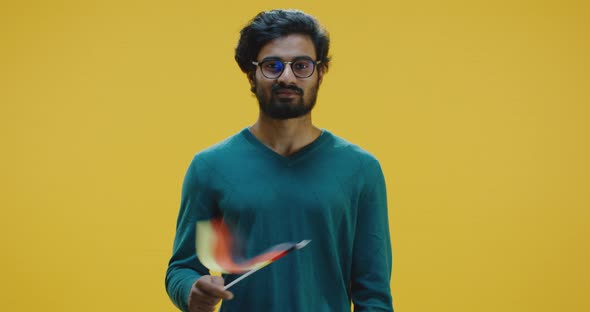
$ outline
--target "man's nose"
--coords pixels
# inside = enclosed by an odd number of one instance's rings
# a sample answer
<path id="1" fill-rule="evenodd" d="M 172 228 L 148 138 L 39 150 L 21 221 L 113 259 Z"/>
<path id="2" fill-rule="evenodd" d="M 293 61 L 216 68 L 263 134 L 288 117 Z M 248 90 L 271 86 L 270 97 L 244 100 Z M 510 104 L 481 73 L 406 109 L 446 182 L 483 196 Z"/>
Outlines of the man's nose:
<path id="1" fill-rule="evenodd" d="M 281 82 L 287 84 L 287 85 L 296 81 L 296 77 L 293 72 L 292 69 L 291 64 L 285 64 L 285 67 L 283 71 L 279 77 L 277 78 L 277 82 Z"/>

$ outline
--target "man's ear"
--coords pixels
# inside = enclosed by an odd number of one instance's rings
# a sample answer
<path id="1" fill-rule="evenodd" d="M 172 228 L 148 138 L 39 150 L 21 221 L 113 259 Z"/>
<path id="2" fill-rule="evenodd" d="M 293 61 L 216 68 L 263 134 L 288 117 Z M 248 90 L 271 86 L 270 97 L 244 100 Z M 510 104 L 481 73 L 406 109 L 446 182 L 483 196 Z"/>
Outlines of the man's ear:
<path id="1" fill-rule="evenodd" d="M 256 92 L 256 91 L 255 73 L 251 72 L 247 74 L 247 76 L 250 86 L 250 91 L 255 94 Z"/>
<path id="2" fill-rule="evenodd" d="M 323 80 L 323 77 L 325 73 L 325 67 L 323 66 L 319 66 L 318 69 L 318 85 L 322 85 L 321 84 Z"/>
<path id="3" fill-rule="evenodd" d="M 247 75 L 248 80 L 250 84 L 251 88 L 255 88 L 256 84 L 255 83 L 255 76 L 254 78 L 255 73 L 253 72 L 249 72 Z"/>

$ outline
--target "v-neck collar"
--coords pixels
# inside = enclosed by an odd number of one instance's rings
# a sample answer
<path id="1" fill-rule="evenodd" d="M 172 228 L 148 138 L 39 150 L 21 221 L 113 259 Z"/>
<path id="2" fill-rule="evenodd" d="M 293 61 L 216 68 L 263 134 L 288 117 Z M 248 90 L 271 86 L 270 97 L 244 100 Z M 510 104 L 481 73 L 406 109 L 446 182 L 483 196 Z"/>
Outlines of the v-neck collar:
<path id="1" fill-rule="evenodd" d="M 322 129 L 320 135 L 313 141 L 299 150 L 295 153 L 289 156 L 284 156 L 279 154 L 263 143 L 256 137 L 253 134 L 247 126 L 241 131 L 241 135 L 250 143 L 256 148 L 262 152 L 279 161 L 288 165 L 293 165 L 297 161 L 303 158 L 304 156 L 317 149 L 325 142 L 329 139 L 330 135 L 331 135 L 329 131 Z"/>

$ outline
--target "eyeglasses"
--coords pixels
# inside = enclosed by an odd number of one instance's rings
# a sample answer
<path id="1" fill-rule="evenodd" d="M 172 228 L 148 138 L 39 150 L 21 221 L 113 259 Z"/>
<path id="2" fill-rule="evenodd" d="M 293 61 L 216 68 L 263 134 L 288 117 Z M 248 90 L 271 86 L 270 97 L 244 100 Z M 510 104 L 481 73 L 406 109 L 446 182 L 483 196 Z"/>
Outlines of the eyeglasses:
<path id="1" fill-rule="evenodd" d="M 263 76 L 269 79 L 275 79 L 281 76 L 287 64 L 291 66 L 291 69 L 294 75 L 299 78 L 307 78 L 311 76 L 314 72 L 316 66 L 322 62 L 320 61 L 314 61 L 310 59 L 301 59 L 293 61 L 285 62 L 278 60 L 268 60 L 260 62 L 252 62 L 252 64 L 260 67 L 262 72 Z"/>

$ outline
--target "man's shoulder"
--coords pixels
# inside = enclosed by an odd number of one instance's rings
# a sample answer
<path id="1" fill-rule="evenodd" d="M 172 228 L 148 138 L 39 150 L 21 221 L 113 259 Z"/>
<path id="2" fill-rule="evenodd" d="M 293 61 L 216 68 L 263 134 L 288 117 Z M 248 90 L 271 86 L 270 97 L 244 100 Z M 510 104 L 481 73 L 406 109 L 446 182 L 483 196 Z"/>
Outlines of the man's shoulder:
<path id="1" fill-rule="evenodd" d="M 246 142 L 245 141 L 242 134 L 243 130 L 242 130 L 208 147 L 197 152 L 196 153 L 193 158 L 193 162 L 197 162 L 207 164 L 207 163 L 211 164 L 219 161 L 220 160 L 226 160 L 235 158 L 240 157 L 238 150 L 243 150 Z"/>
<path id="2" fill-rule="evenodd" d="M 217 155 L 222 155 L 237 148 L 241 148 L 244 142 L 242 132 L 244 131 L 240 131 L 198 152 L 196 155 L 200 156 L 209 157 Z"/>
<path id="3" fill-rule="evenodd" d="M 379 163 L 378 159 L 372 153 L 360 146 L 330 132 L 325 130 L 332 138 L 331 143 L 331 147 L 335 155 L 339 158 L 345 159 L 349 161 L 358 162 L 360 166 L 364 167 L 368 165 L 378 165 Z"/>

